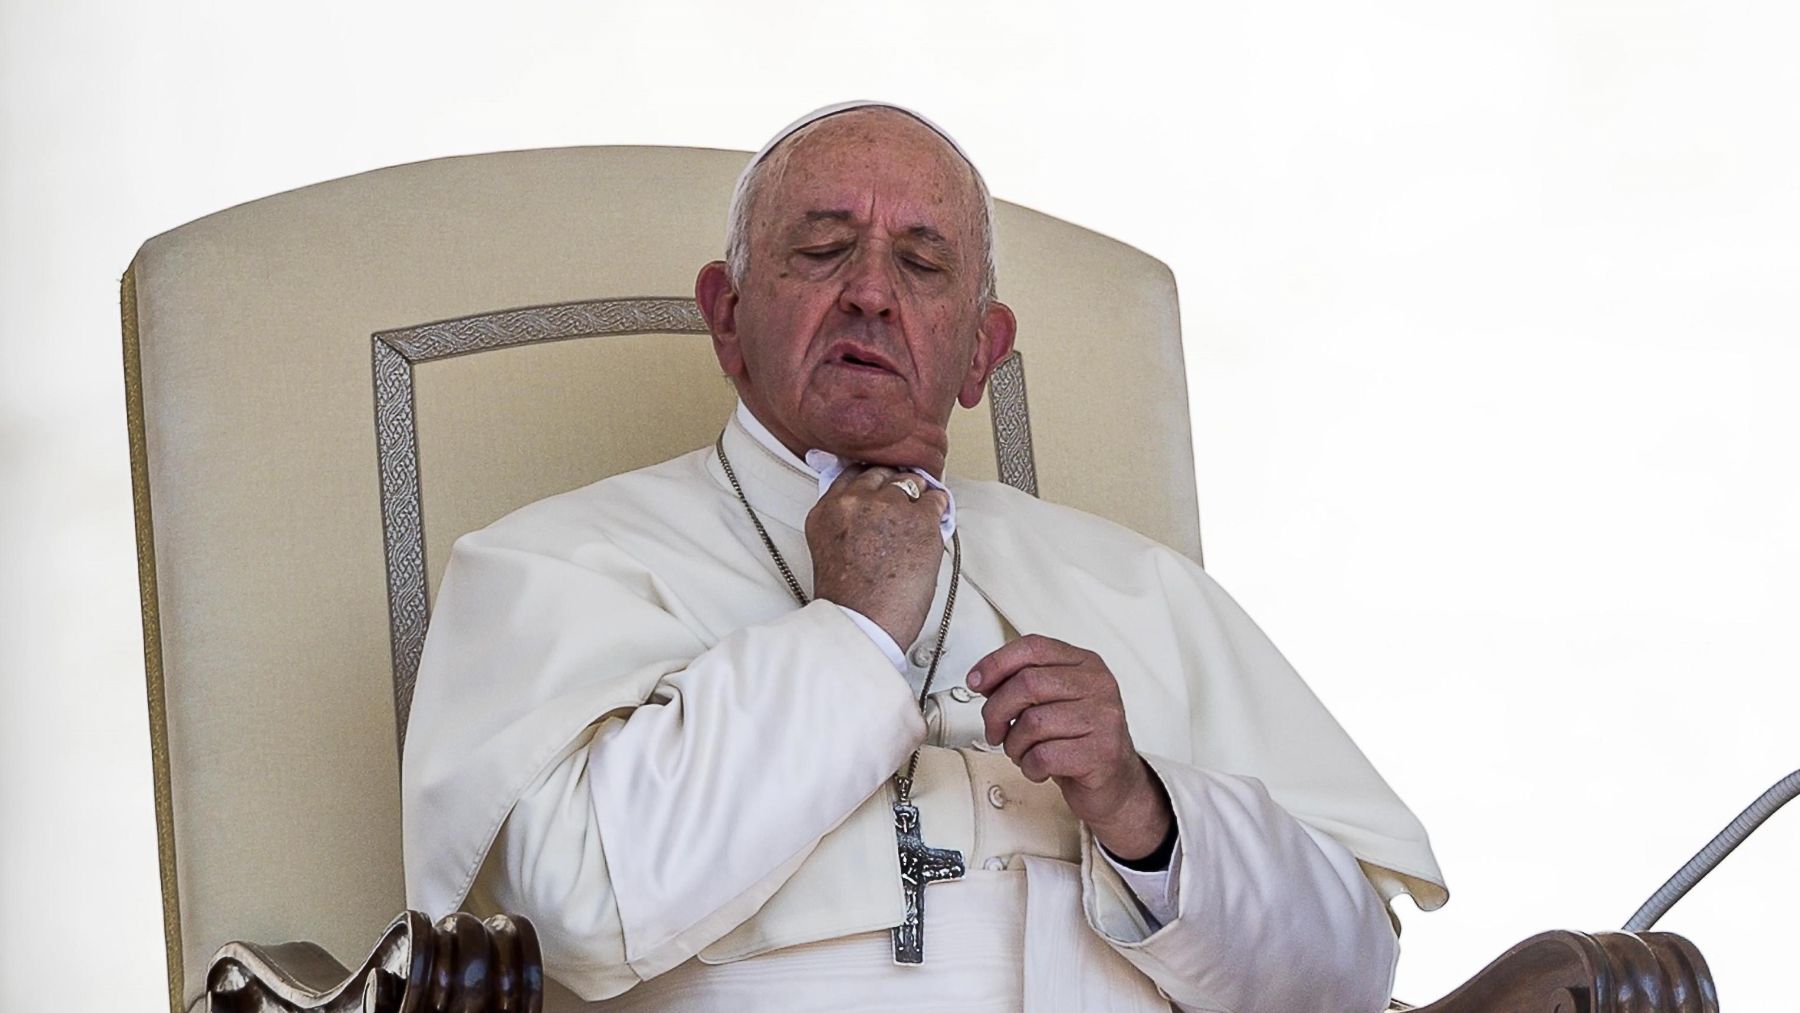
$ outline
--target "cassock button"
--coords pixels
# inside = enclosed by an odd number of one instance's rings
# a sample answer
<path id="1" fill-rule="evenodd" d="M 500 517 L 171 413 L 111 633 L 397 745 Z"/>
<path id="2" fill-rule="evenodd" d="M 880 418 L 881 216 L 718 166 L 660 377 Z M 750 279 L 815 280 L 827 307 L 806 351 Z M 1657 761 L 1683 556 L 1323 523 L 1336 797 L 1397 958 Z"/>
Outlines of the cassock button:
<path id="1" fill-rule="evenodd" d="M 991 806 L 997 809 L 1003 809 L 1009 801 L 999 785 L 991 785 L 987 793 L 987 797 Z"/>
<path id="2" fill-rule="evenodd" d="M 921 669 L 926 669 L 930 666 L 932 654 L 932 645 L 922 642 L 913 648 L 910 657 L 912 664 Z"/>
<path id="3" fill-rule="evenodd" d="M 1004 871 L 1006 868 L 1006 863 L 1004 859 L 997 857 L 992 857 L 985 861 L 984 868 L 989 871 Z"/>
<path id="4" fill-rule="evenodd" d="M 974 693 L 965 686 L 955 686 L 949 692 L 952 699 L 959 703 L 967 703 L 971 701 Z"/>

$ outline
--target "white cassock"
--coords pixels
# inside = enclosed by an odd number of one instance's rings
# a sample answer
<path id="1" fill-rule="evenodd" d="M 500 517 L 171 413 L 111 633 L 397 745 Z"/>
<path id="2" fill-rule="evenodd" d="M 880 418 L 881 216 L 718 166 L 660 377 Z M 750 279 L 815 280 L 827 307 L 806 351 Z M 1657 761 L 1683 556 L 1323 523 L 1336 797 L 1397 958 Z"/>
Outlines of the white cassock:
<path id="1" fill-rule="evenodd" d="M 1252 621 L 1187 557 L 1111 523 L 990 482 L 950 480 L 964 553 L 962 583 L 937 679 L 923 717 L 916 701 L 950 580 L 948 552 L 921 639 L 905 648 L 903 672 L 847 611 L 822 600 L 798 608 L 710 448 L 534 503 L 456 542 L 441 585 L 419 671 L 402 772 L 408 904 L 436 917 L 455 909 L 525 913 L 538 929 L 548 974 L 603 1009 L 709 1011 L 771 1009 L 1114 1011 L 1376 1011 L 1386 1006 L 1398 950 L 1387 902 L 1404 892 L 1427 910 L 1448 898 L 1423 829 Z M 1105 856 L 1050 783 L 1033 784 L 984 740 L 980 698 L 963 683 L 972 664 L 1021 632 L 1045 634 L 1099 653 L 1119 681 L 1133 740 L 1167 788 L 1177 819 L 1179 856 L 1166 875 L 1128 873 Z M 819 496 L 817 475 L 733 417 L 723 439 L 743 490 L 804 588 L 812 585 L 803 521 Z M 894 831 L 892 775 L 923 742 L 914 790 L 926 844 L 964 853 L 967 876 L 925 888 L 923 966 L 893 965 L 889 931 L 904 915 Z"/>

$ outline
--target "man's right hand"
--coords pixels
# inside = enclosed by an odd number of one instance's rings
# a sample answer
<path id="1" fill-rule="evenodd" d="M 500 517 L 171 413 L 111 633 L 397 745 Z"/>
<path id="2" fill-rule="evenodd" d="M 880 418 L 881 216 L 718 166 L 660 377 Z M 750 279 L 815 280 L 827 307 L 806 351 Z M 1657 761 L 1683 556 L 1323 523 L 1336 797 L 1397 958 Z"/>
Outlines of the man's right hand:
<path id="1" fill-rule="evenodd" d="M 949 502 L 944 492 L 928 487 L 916 503 L 892 482 L 911 473 L 880 466 L 847 469 L 832 485 L 807 516 L 805 530 L 814 570 L 814 596 L 854 610 L 881 626 L 903 651 L 920 635 L 934 592 L 944 544 L 938 523 Z"/>

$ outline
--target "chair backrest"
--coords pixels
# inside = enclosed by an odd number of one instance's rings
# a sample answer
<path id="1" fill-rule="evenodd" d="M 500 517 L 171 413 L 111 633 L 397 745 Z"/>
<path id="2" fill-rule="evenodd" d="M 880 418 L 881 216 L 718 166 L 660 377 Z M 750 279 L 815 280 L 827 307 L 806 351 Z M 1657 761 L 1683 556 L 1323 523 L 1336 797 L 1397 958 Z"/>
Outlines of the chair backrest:
<path id="1" fill-rule="evenodd" d="M 397 741 L 430 598 L 453 539 L 529 501 L 703 446 L 718 432 L 733 401 L 690 300 L 696 269 L 722 252 L 725 206 L 745 153 L 704 149 L 591 147 L 484 154 L 396 166 L 268 197 L 203 218 L 147 241 L 123 277 L 124 349 L 172 1008 L 198 995 L 207 959 L 225 941 L 307 939 L 354 959 L 403 906 Z M 1019 315 L 1021 357 L 995 378 L 996 411 L 959 412 L 952 428 L 951 472 L 1035 486 L 1042 496 L 1110 517 L 1199 558 L 1199 533 L 1176 293 L 1167 267 L 1128 246 L 1019 206 L 999 205 L 1000 293 Z"/>

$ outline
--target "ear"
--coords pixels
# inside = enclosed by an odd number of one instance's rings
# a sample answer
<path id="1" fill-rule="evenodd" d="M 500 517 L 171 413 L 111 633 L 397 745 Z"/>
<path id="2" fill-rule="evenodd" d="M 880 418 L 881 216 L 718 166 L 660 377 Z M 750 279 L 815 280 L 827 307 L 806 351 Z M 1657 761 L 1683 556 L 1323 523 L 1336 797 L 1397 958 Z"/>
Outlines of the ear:
<path id="1" fill-rule="evenodd" d="M 979 404 L 984 393 L 989 376 L 1000 361 L 1010 354 L 1014 346 L 1017 324 L 1013 311 L 1003 303 L 995 301 L 985 311 L 977 334 L 975 354 L 959 394 L 959 403 L 966 408 L 972 408 Z"/>
<path id="2" fill-rule="evenodd" d="M 695 281 L 695 296 L 698 307 L 709 328 L 716 357 L 725 373 L 735 381 L 743 381 L 745 374 L 744 360 L 736 329 L 735 312 L 738 296 L 731 282 L 725 261 L 712 261 L 701 268 Z"/>

